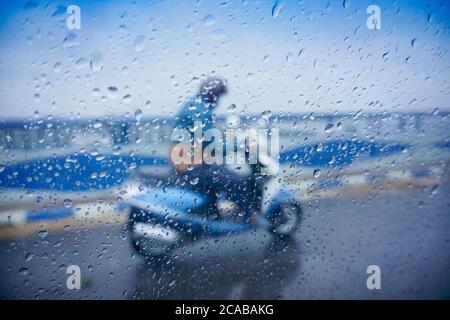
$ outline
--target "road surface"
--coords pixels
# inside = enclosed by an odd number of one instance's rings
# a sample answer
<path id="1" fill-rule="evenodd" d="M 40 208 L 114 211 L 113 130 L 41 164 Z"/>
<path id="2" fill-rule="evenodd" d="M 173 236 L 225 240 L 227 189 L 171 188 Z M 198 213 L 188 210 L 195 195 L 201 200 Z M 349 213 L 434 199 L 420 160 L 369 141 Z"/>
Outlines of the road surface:
<path id="1" fill-rule="evenodd" d="M 260 231 L 219 239 L 205 239 L 174 252 L 168 259 L 154 263 L 134 254 L 124 227 L 116 223 L 79 229 L 68 226 L 60 231 L 52 231 L 0 240 L 0 297 L 10 299 L 169 299 L 179 298 L 200 299 L 206 298 L 219 299 L 345 299 L 450 298 L 450 210 L 449 185 L 433 187 L 413 188 L 401 191 L 372 193 L 356 196 L 339 196 L 333 199 L 317 199 L 304 205 L 305 218 L 298 233 L 289 241 L 274 240 L 270 234 Z M 66 267 L 77 264 L 81 268 L 82 286 L 81 290 L 69 290 L 66 285 Z M 378 265 L 381 270 L 381 290 L 369 290 L 366 285 L 367 275 L 366 270 L 369 265 Z"/>

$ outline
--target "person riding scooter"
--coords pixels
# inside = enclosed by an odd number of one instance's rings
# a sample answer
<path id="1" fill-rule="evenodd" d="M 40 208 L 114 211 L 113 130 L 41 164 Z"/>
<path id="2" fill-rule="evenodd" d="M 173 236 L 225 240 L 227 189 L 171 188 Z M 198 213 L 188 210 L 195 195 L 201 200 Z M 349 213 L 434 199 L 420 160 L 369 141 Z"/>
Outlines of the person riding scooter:
<path id="1" fill-rule="evenodd" d="M 209 164 L 205 164 L 203 153 L 197 154 L 195 144 L 202 144 L 203 148 L 206 141 L 196 141 L 194 135 L 195 126 L 200 123 L 202 131 L 205 132 L 214 127 L 214 111 L 218 106 L 220 98 L 227 93 L 227 83 L 224 79 L 214 76 L 203 80 L 196 95 L 183 104 L 176 117 L 174 130 L 190 131 L 190 133 L 184 144 L 171 144 L 170 149 L 170 158 L 175 166 L 173 178 L 178 183 L 205 194 L 207 199 L 203 209 L 204 213 L 210 218 L 219 218 L 217 204 L 220 193 L 239 195 L 240 199 L 241 208 L 245 213 L 247 219 L 255 223 L 259 202 L 256 198 L 259 198 L 260 192 L 258 192 L 253 176 L 244 178 L 226 169 L 225 165 Z M 190 150 L 184 156 L 188 158 L 187 162 L 180 163 L 173 160 L 175 155 L 180 155 L 180 153 L 186 153 L 186 150 Z M 194 144 L 194 148 L 190 147 Z"/>
<path id="2" fill-rule="evenodd" d="M 225 140 L 221 139 L 224 132 L 215 127 L 214 112 L 220 99 L 227 91 L 226 81 L 216 77 L 208 77 L 201 83 L 198 93 L 184 104 L 176 117 L 173 131 L 171 135 L 170 156 L 173 166 L 169 166 L 169 175 L 146 175 L 138 176 L 146 186 L 139 185 L 139 191 L 131 194 L 126 200 L 129 211 L 128 227 L 132 246 L 139 253 L 149 257 L 165 256 L 172 250 L 189 242 L 199 240 L 206 236 L 227 236 L 260 228 L 269 231 L 275 236 L 289 236 L 293 234 L 301 218 L 301 207 L 293 191 L 283 185 L 281 179 L 275 178 L 278 171 L 278 150 L 275 155 L 271 152 L 279 145 L 277 130 L 270 130 L 270 158 L 267 151 L 269 147 L 263 137 L 268 134 L 267 123 L 255 125 L 260 129 L 237 123 L 236 128 L 225 128 Z M 240 161 L 209 161 L 220 159 L 220 154 L 224 158 L 231 156 Z M 235 138 L 228 140 L 229 129 L 234 133 Z M 218 210 L 219 199 L 227 200 Z"/>

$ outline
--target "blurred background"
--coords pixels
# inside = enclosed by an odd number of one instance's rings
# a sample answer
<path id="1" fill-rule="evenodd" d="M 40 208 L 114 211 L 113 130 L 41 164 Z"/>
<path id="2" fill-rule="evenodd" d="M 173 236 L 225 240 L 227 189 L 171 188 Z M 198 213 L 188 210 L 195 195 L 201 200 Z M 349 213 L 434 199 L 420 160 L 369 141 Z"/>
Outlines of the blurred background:
<path id="1" fill-rule="evenodd" d="M 450 33 L 450 4 L 446 1 L 169 1 L 89 1 L 1 1 L 0 19 L 0 297 L 4 299 L 35 299 L 248 298 L 313 299 L 336 298 L 414 298 L 450 299 L 450 203 L 449 199 L 450 121 Z M 169 169 L 168 146 L 176 113 L 184 101 L 195 94 L 202 77 L 215 73 L 228 78 L 229 92 L 217 109 L 216 126 L 225 127 L 230 119 L 240 119 L 241 123 L 255 125 L 263 118 L 269 127 L 280 129 L 280 178 L 304 205 L 305 221 L 292 241 L 280 243 L 261 231 L 218 239 L 205 239 L 172 255 L 167 264 L 154 266 L 134 254 L 127 238 L 125 197 L 136 188 L 132 173 L 137 170 L 165 170 Z M 79 264 L 82 272 L 82 290 L 71 291 L 66 288 L 66 267 Z M 366 267 L 378 264 L 382 271 L 382 290 L 368 290 Z M 368 5 L 380 6 L 380 29 L 368 29 Z M 80 10 L 80 29 L 69 29 L 67 7 L 76 4 Z"/>

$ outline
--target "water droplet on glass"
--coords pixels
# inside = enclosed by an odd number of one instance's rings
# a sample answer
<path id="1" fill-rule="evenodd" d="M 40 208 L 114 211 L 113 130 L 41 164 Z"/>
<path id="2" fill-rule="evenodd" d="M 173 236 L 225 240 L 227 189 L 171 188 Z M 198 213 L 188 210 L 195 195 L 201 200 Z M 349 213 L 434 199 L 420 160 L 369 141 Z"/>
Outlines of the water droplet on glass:
<path id="1" fill-rule="evenodd" d="M 100 120 L 96 119 L 94 122 L 93 126 L 96 130 L 97 129 L 102 127 L 102 122 Z"/>
<path id="2" fill-rule="evenodd" d="M 96 52 L 92 53 L 90 61 L 90 67 L 92 71 L 97 72 L 102 70 L 103 69 L 102 54 L 99 52 Z"/>
<path id="3" fill-rule="evenodd" d="M 236 108 L 236 105 L 235 104 L 231 104 L 227 109 L 228 112 L 234 112 Z"/>
<path id="4" fill-rule="evenodd" d="M 64 202 L 64 206 L 67 208 L 70 208 L 72 205 L 72 200 L 70 199 L 64 199 L 63 204 Z"/>
<path id="5" fill-rule="evenodd" d="M 323 144 L 322 143 L 318 143 L 315 148 L 315 149 L 317 152 L 321 152 L 323 149 Z"/>
<path id="6" fill-rule="evenodd" d="M 435 108 L 432 113 L 432 116 L 438 116 L 439 112 L 440 112 L 439 108 Z"/>
<path id="7" fill-rule="evenodd" d="M 212 38 L 216 40 L 223 40 L 225 37 L 225 31 L 222 29 L 214 29 L 211 33 Z"/>
<path id="8" fill-rule="evenodd" d="M 44 238 L 48 235 L 48 231 L 46 230 L 41 230 L 38 232 L 38 236 L 42 238 Z"/>
<path id="9" fill-rule="evenodd" d="M 64 38 L 63 43 L 63 47 L 68 48 L 78 46 L 79 44 L 77 35 L 73 33 L 68 33 L 66 37 Z"/>
<path id="10" fill-rule="evenodd" d="M 215 24 L 215 20 L 213 16 L 211 15 L 206 15 L 203 20 L 203 24 L 208 27 L 209 27 Z"/>
<path id="11" fill-rule="evenodd" d="M 137 109 L 136 109 L 134 114 L 136 119 L 137 122 L 138 120 L 138 123 L 141 119 L 143 114 L 143 111 L 139 108 Z"/>
<path id="12" fill-rule="evenodd" d="M 24 276 L 28 274 L 29 270 L 26 268 L 20 268 L 19 270 L 19 274 L 22 276 Z"/>
<path id="13" fill-rule="evenodd" d="M 325 132 L 328 133 L 332 132 L 333 130 L 334 125 L 332 124 L 327 124 L 325 128 Z"/>
<path id="14" fill-rule="evenodd" d="M 87 67 L 88 65 L 88 60 L 84 58 L 81 58 L 79 59 L 75 62 L 75 66 L 77 69 L 81 69 Z"/>
<path id="15" fill-rule="evenodd" d="M 124 103 L 130 103 L 132 100 L 132 96 L 129 94 L 126 95 L 122 97 L 124 98 L 122 98 Z"/>
<path id="16" fill-rule="evenodd" d="M 117 87 L 113 86 L 109 86 L 107 89 L 107 93 L 109 98 L 113 99 L 117 98 L 118 94 L 118 90 Z"/>
<path id="17" fill-rule="evenodd" d="M 320 176 L 321 172 L 321 170 L 319 169 L 315 169 L 313 172 L 313 176 L 314 178 L 318 178 Z"/>
<path id="18" fill-rule="evenodd" d="M 262 114 L 261 114 L 263 119 L 267 121 L 269 121 L 270 117 L 271 119 L 272 113 L 270 110 L 265 110 L 267 111 L 262 112 Z"/>
<path id="19" fill-rule="evenodd" d="M 275 2 L 272 8 L 272 17 L 276 18 L 277 17 L 280 15 L 284 7 L 284 2 L 282 1 L 275 1 Z"/>
<path id="20" fill-rule="evenodd" d="M 59 72 L 61 71 L 61 63 L 57 62 L 58 63 L 55 63 L 53 67 L 53 71 L 58 73 Z"/>
<path id="21" fill-rule="evenodd" d="M 145 44 L 145 37 L 142 35 L 138 35 L 140 36 L 137 36 L 134 42 L 134 48 L 136 52 L 140 52 L 144 50 Z"/>
<path id="22" fill-rule="evenodd" d="M 436 195 L 439 191 L 439 185 L 434 185 L 431 191 L 431 195 Z"/>

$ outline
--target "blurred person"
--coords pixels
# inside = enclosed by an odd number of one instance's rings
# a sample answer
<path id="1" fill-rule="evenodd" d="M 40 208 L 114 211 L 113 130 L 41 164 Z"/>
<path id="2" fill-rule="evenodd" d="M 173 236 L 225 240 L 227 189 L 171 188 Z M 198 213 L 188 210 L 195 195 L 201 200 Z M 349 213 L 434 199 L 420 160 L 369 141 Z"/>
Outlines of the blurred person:
<path id="1" fill-rule="evenodd" d="M 196 95 L 185 102 L 181 107 L 176 117 L 174 129 L 186 130 L 190 132 L 187 142 L 170 145 L 170 157 L 171 161 L 174 153 L 178 154 L 182 150 L 194 150 L 187 156 L 192 160 L 188 163 L 174 163 L 175 169 L 174 177 L 177 183 L 181 183 L 196 191 L 200 192 L 206 196 L 206 203 L 202 209 L 209 218 L 219 218 L 217 204 L 220 194 L 224 192 L 227 197 L 234 198 L 239 208 L 245 212 L 245 218 L 255 224 L 261 192 L 256 189 L 255 179 L 254 175 L 246 176 L 239 175 L 227 169 L 226 165 L 210 164 L 205 164 L 203 153 L 198 155 L 202 161 L 198 164 L 194 160 L 194 155 L 196 148 L 191 148 L 199 141 L 194 141 L 194 134 L 195 126 L 201 123 L 203 133 L 215 127 L 214 112 L 219 104 L 220 98 L 227 93 L 227 80 L 214 76 L 203 80 Z M 202 149 L 210 142 L 201 141 Z"/>
<path id="2" fill-rule="evenodd" d="M 213 128 L 214 120 L 214 111 L 218 105 L 221 97 L 227 93 L 227 85 L 226 80 L 216 76 L 211 76 L 204 79 L 201 83 L 196 95 L 186 101 L 181 107 L 175 118 L 174 129 L 188 130 L 191 133 L 187 140 L 181 143 L 170 145 L 170 158 L 173 163 L 173 154 L 186 152 L 186 150 L 191 150 L 191 146 L 195 143 L 193 134 L 196 124 L 201 123 L 202 127 L 202 132 Z M 203 155 L 200 153 L 201 163 L 194 163 L 194 155 L 190 153 L 188 156 L 192 161 L 189 163 L 174 163 L 175 169 L 175 173 L 174 177 L 179 179 L 178 183 L 184 184 L 197 191 L 203 193 L 206 197 L 206 201 L 204 209 L 205 213 L 211 217 L 217 217 L 216 205 L 218 200 L 218 195 L 221 190 L 218 185 L 218 177 L 216 174 L 219 169 L 217 165 L 208 165 L 203 163 Z M 203 148 L 204 142 L 201 142 Z"/>

